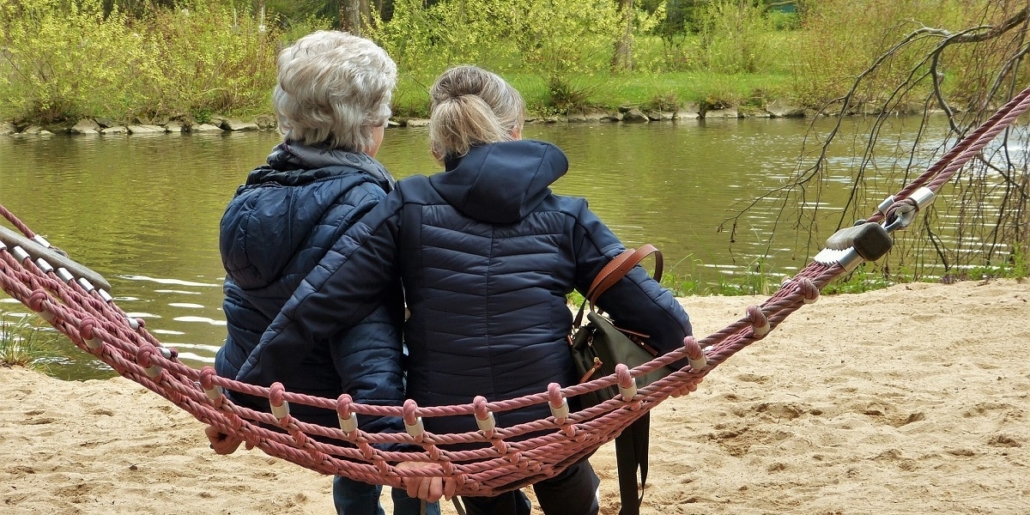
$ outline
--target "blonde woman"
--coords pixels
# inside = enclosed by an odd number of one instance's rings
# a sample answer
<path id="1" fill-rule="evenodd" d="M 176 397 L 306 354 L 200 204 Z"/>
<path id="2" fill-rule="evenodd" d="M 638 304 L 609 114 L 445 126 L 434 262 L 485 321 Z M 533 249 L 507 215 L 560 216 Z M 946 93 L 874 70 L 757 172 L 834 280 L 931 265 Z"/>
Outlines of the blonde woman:
<path id="1" fill-rule="evenodd" d="M 573 319 L 565 298 L 574 289 L 585 292 L 600 269 L 625 249 L 617 237 L 588 209 L 585 199 L 554 195 L 548 186 L 568 171 L 566 155 L 550 143 L 521 140 L 525 107 L 518 92 L 497 75 L 466 65 L 446 71 L 431 88 L 430 144 L 433 154 L 442 161 L 446 171 L 430 176 L 416 176 L 399 181 L 392 193 L 340 239 L 306 279 L 261 339 L 269 355 L 251 355 L 253 367 L 302 347 L 311 334 L 309 321 L 321 321 L 315 337 L 353 325 L 369 312 L 370 304 L 400 275 L 411 314 L 405 326 L 405 339 L 410 351 L 406 394 L 423 406 L 466 404 L 479 394 L 494 402 L 541 392 L 552 382 L 565 386 L 578 382 L 566 339 Z M 624 328 L 651 334 L 651 346 L 664 351 L 675 350 L 692 331 L 687 315 L 675 298 L 638 267 L 600 297 L 598 304 Z M 594 515 L 598 512 L 597 477 L 585 459 L 557 476 L 533 485 L 544 514 Z M 518 491 L 489 498 L 467 496 L 464 501 L 470 514 L 523 515 L 531 512 L 528 498 Z M 442 434 L 477 430 L 472 416 L 427 419 L 425 429 Z M 550 416 L 546 405 L 497 414 L 497 425 L 508 426 Z M 408 482 L 409 494 L 438 500 L 445 486 L 439 478 Z"/>

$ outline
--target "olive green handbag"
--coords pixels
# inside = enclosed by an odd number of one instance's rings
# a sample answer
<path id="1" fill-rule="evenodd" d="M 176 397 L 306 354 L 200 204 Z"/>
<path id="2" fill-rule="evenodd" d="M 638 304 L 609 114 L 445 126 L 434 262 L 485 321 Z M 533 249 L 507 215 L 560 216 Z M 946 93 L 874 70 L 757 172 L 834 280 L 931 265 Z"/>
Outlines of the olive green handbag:
<path id="1" fill-rule="evenodd" d="M 658 353 L 646 343 L 647 335 L 636 333 L 616 327 L 610 319 L 595 309 L 595 303 L 602 293 L 615 284 L 648 255 L 654 254 L 656 262 L 654 278 L 660 281 L 663 263 L 661 253 L 653 245 L 645 245 L 638 249 L 625 251 L 603 268 L 593 282 L 574 320 L 570 349 L 582 382 L 614 374 L 616 364 L 623 363 L 631 369 L 652 360 Z M 628 427 L 616 438 L 615 445 L 621 504 L 619 515 L 639 515 L 648 471 L 649 413 L 645 413 Z M 619 393 L 615 385 L 578 396 L 582 410 L 615 397 Z M 638 387 L 643 387 L 673 372 L 673 368 L 663 367 L 635 379 Z M 588 322 L 581 324 L 585 311 Z"/>
<path id="2" fill-rule="evenodd" d="M 635 250 L 626 250 L 603 268 L 593 282 L 574 320 L 571 341 L 572 355 L 579 374 L 581 383 L 615 373 L 615 366 L 620 362 L 631 369 L 650 361 L 659 354 L 645 342 L 649 336 L 616 327 L 608 317 L 595 309 L 596 300 L 609 288 L 620 280 L 634 267 L 649 255 L 654 254 L 656 262 L 654 278 L 660 281 L 663 262 L 661 252 L 652 245 L 645 245 Z M 615 397 L 619 393 L 615 385 L 579 396 L 582 408 L 590 407 Z M 671 373 L 673 369 L 663 367 L 637 378 L 637 387 L 643 387 Z M 584 312 L 588 321 L 583 324 Z"/>

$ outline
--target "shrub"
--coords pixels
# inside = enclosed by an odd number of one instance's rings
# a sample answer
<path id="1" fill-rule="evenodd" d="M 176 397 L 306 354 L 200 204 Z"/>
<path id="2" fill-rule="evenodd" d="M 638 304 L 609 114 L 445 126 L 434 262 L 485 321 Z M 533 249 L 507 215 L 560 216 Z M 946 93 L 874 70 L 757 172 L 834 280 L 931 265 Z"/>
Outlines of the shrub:
<path id="1" fill-rule="evenodd" d="M 102 0 L 25 0 L 0 4 L 0 96 L 6 100 L 0 104 L 0 118 L 55 122 L 84 116 L 126 118 L 136 116 L 181 115 L 206 110 L 213 112 L 269 110 L 269 92 L 275 82 L 275 55 L 279 47 L 276 28 L 262 30 L 250 12 L 212 0 L 198 0 L 181 4 L 181 9 L 154 8 L 131 19 L 115 8 L 105 15 Z"/>
<path id="2" fill-rule="evenodd" d="M 16 366 L 31 368 L 38 366 L 45 354 L 42 343 L 45 337 L 40 330 L 29 323 L 29 317 L 24 317 L 12 322 L 4 313 L 0 311 L 0 365 L 9 367 Z"/>
<path id="3" fill-rule="evenodd" d="M 0 116 L 7 119 L 35 119 L 45 122 L 53 122 L 84 115 L 105 115 L 121 112 L 141 99 L 132 67 L 133 57 L 126 52 L 142 45 L 142 35 L 130 31 L 124 16 L 115 10 L 105 18 L 101 0 L 80 0 L 68 2 L 57 0 L 26 0 L 0 3 L 0 73 L 0 96 L 6 100 L 0 104 Z"/>

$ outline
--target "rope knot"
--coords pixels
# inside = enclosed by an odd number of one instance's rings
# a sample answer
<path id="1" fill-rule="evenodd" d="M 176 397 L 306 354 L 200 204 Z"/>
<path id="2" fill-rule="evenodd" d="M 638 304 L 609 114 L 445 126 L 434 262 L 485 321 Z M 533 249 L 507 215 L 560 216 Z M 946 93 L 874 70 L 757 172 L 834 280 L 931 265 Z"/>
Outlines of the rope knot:
<path id="1" fill-rule="evenodd" d="M 405 428 L 408 434 L 414 438 L 416 442 L 422 442 L 424 435 L 424 426 L 421 417 L 417 415 L 418 408 L 417 403 L 412 399 L 408 399 L 404 402 L 403 409 L 403 420 Z"/>
<path id="2" fill-rule="evenodd" d="M 282 423 L 289 415 L 290 411 L 288 402 L 284 399 L 285 391 L 285 386 L 280 382 L 274 382 L 269 388 L 268 398 L 272 414 Z"/>
<path id="3" fill-rule="evenodd" d="M 482 396 L 476 396 L 473 401 L 474 414 L 477 424 L 486 437 L 491 439 L 495 425 L 495 419 L 493 413 L 489 411 L 488 404 L 486 398 Z"/>
<path id="4" fill-rule="evenodd" d="M 212 366 L 204 366 L 200 372 L 200 384 L 203 389 L 209 390 L 214 388 L 213 377 L 218 374 Z"/>
<path id="5" fill-rule="evenodd" d="M 807 278 L 802 278 L 798 283 L 798 290 L 804 297 L 804 304 L 811 304 L 817 301 L 820 295 L 819 289 L 811 279 Z"/>
<path id="6" fill-rule="evenodd" d="M 752 328 L 752 334 L 755 339 L 760 339 L 770 332 L 771 328 L 767 317 L 762 309 L 756 305 L 752 305 L 747 308 L 746 315 L 748 321 L 751 322 Z"/>
<path id="7" fill-rule="evenodd" d="M 337 407 L 336 409 L 339 417 L 345 419 L 351 417 L 351 405 L 353 401 L 352 397 L 348 394 L 343 394 L 338 397 L 337 402 Z"/>
<path id="8" fill-rule="evenodd" d="M 412 425 L 416 424 L 418 418 L 416 414 L 417 408 L 417 403 L 412 399 L 406 399 L 403 405 L 403 417 L 404 423 L 408 425 Z"/>
<path id="9" fill-rule="evenodd" d="M 220 386 L 215 385 L 213 379 L 218 374 L 212 366 L 204 366 L 200 372 L 200 384 L 206 395 L 216 407 L 220 407 L 224 398 L 222 390 Z"/>
<path id="10" fill-rule="evenodd" d="M 632 376 L 629 369 L 625 364 L 620 363 L 616 365 L 615 370 L 621 397 L 626 403 L 631 401 L 637 396 L 637 387 L 635 379 Z"/>
<path id="11" fill-rule="evenodd" d="M 341 394 L 337 400 L 337 411 L 339 423 L 342 431 L 347 435 L 352 435 L 357 429 L 357 417 L 351 412 L 352 397 L 348 394 Z"/>
<path id="12" fill-rule="evenodd" d="M 158 378 L 162 372 L 162 368 L 154 363 L 153 355 L 160 354 L 158 349 L 152 345 L 142 345 L 137 349 L 136 356 L 136 363 L 143 368 L 146 375 L 152 379 Z"/>
<path id="13" fill-rule="evenodd" d="M 548 403 L 551 413 L 557 424 L 564 424 L 569 414 L 569 409 L 567 399 L 562 395 L 559 383 L 550 383 L 548 386 Z"/>
<path id="14" fill-rule="evenodd" d="M 691 370 L 699 371 L 707 367 L 707 359 L 703 349 L 699 345 L 695 337 L 691 336 L 684 337 L 684 344 Z"/>
<path id="15" fill-rule="evenodd" d="M 35 289 L 30 295 L 28 304 L 31 309 L 37 313 L 40 313 L 46 311 L 46 305 L 50 295 L 44 289 Z"/>
<path id="16" fill-rule="evenodd" d="M 93 318 L 87 317 L 80 320 L 79 331 L 80 337 L 91 351 L 98 351 L 103 345 L 103 341 L 96 337 L 95 330 L 96 322 Z"/>

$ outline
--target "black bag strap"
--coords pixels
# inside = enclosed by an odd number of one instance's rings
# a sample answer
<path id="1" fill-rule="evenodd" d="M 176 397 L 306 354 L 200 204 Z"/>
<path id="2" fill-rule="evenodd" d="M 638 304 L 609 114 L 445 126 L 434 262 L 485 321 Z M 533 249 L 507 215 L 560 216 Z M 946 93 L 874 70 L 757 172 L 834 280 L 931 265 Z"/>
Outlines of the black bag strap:
<path id="1" fill-rule="evenodd" d="M 663 267 L 663 258 L 660 250 L 650 244 L 646 244 L 637 249 L 627 249 L 618 256 L 614 258 L 598 273 L 586 294 L 584 301 L 575 317 L 573 326 L 578 328 L 581 324 L 586 305 L 589 301 L 590 309 L 594 310 L 597 299 L 606 291 L 624 277 L 638 264 L 649 255 L 654 254 L 656 263 L 653 277 L 657 282 L 661 279 Z"/>
<path id="2" fill-rule="evenodd" d="M 625 429 L 621 435 L 616 438 L 615 443 L 620 494 L 620 507 L 619 515 L 639 515 L 640 508 L 643 499 L 648 470 L 649 426 L 650 413 L 646 413 L 639 419 Z M 639 485 L 640 495 L 637 497 L 638 487 L 637 474 L 639 469 Z"/>

